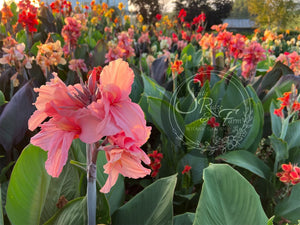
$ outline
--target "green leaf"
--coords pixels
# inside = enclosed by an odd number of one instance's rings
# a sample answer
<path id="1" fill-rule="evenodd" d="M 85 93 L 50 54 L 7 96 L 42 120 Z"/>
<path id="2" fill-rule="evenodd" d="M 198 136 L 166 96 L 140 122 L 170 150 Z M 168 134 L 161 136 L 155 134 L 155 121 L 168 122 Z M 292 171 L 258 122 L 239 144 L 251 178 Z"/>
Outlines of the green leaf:
<path id="1" fill-rule="evenodd" d="M 297 224 L 300 217 L 299 218 L 300 212 L 300 183 L 296 184 L 298 185 L 293 186 L 293 188 L 289 197 L 278 203 L 275 208 L 275 215 L 283 217 L 291 221 L 292 224 Z"/>
<path id="2" fill-rule="evenodd" d="M 30 145 L 25 149 L 24 149 L 17 162 L 12 172 L 10 181 L 7 193 L 7 197 L 6 208 L 7 214 L 11 222 L 16 225 L 21 224 L 40 224 L 41 216 L 42 211 L 46 203 L 46 199 L 49 186 L 51 178 L 47 173 L 45 169 L 45 162 L 47 158 L 47 153 L 39 148 L 35 146 Z"/>
<path id="3" fill-rule="evenodd" d="M 161 99 L 152 97 L 148 97 L 147 99 L 148 103 L 148 111 L 152 118 L 153 122 L 160 131 L 170 138 L 170 142 L 171 140 L 175 145 L 179 145 L 180 141 L 182 141 L 184 133 L 184 122 L 182 117 L 174 108 L 170 103 Z"/>
<path id="4" fill-rule="evenodd" d="M 184 168 L 185 165 L 188 165 L 192 167 L 191 169 L 192 181 L 194 185 L 202 182 L 203 171 L 208 165 L 208 161 L 207 157 L 200 152 L 198 148 L 196 149 L 194 149 L 188 153 L 184 155 L 184 156 L 180 161 L 180 162 L 178 170 L 177 170 L 181 177 L 181 173 Z"/>
<path id="5" fill-rule="evenodd" d="M 185 133 L 184 135 L 188 148 L 194 147 L 195 148 L 199 147 L 200 143 L 204 133 L 206 126 L 206 122 L 208 121 L 201 119 L 199 119 L 185 126 Z"/>
<path id="6" fill-rule="evenodd" d="M 295 147 L 299 147 L 300 145 L 299 138 L 300 140 L 300 119 L 289 124 L 285 138 L 284 138 L 288 145 L 288 149 L 291 149 Z"/>
<path id="7" fill-rule="evenodd" d="M 38 50 L 37 46 L 41 44 L 41 42 L 39 41 L 37 42 L 35 42 L 31 48 L 30 52 L 35 56 L 37 56 Z"/>
<path id="8" fill-rule="evenodd" d="M 220 159 L 226 162 L 246 169 L 263 178 L 267 180 L 269 180 L 269 179 L 271 175 L 271 171 L 269 167 L 261 160 L 253 154 L 248 151 L 242 150 L 238 150 L 236 151 L 229 152 L 227 153 L 219 156 L 215 159 Z"/>
<path id="9" fill-rule="evenodd" d="M 44 225 L 60 225 L 65 224 L 80 225 L 87 224 L 87 204 L 86 197 L 81 197 L 71 201 L 67 204 L 54 215 L 51 219 L 47 221 Z"/>
<path id="10" fill-rule="evenodd" d="M 99 66 L 103 66 L 105 63 L 105 55 L 108 51 L 108 47 L 104 40 L 99 40 L 96 45 L 95 48 L 94 53 L 92 57 L 92 66 L 94 67 Z"/>
<path id="11" fill-rule="evenodd" d="M 289 157 L 288 146 L 287 142 L 277 137 L 273 134 L 269 137 L 269 138 L 271 142 L 271 146 L 272 146 L 276 154 L 274 167 L 274 171 L 277 171 L 277 167 L 279 162 L 282 161 L 286 160 Z"/>
<path id="12" fill-rule="evenodd" d="M 171 225 L 173 222 L 173 205 L 172 203 L 174 191 L 176 183 L 176 175 L 172 175 L 172 176 L 160 179 L 148 186 L 123 206 L 117 210 L 114 214 L 112 218 L 113 224 L 130 225 L 128 224 L 151 225 Z"/>
<path id="13" fill-rule="evenodd" d="M 201 193 L 195 216 L 194 225 L 208 224 L 221 225 L 246 224 L 266 224 L 268 220 L 264 212 L 258 195 L 255 190 L 248 181 L 235 170 L 228 165 L 224 164 L 213 164 L 204 170 L 204 182 Z"/>
<path id="14" fill-rule="evenodd" d="M 5 98 L 5 97 L 2 91 L 0 91 L 0 106 L 6 103 Z"/>
<path id="15" fill-rule="evenodd" d="M 27 42 L 27 39 L 25 30 L 23 30 L 19 31 L 16 35 L 16 41 L 19 43 L 24 43 L 26 46 Z"/>
<path id="16" fill-rule="evenodd" d="M 275 101 L 273 99 L 270 106 L 270 113 L 271 121 L 272 131 L 274 135 L 275 133 L 275 136 L 280 137 L 282 126 L 281 118 L 275 115 L 274 112 L 275 109 L 278 108 L 276 105 Z"/>
<path id="17" fill-rule="evenodd" d="M 13 171 L 8 189 L 6 210 L 9 217 L 13 224 L 31 224 L 31 221 L 37 221 L 33 224 L 39 224 L 44 222 L 50 218 L 58 210 L 56 205 L 60 197 L 64 196 L 67 200 L 71 200 L 79 196 L 79 192 L 78 188 L 79 184 L 79 175 L 76 169 L 68 163 L 65 165 L 62 172 L 58 178 L 53 178 L 49 176 L 45 169 L 45 162 L 47 158 L 47 152 L 33 145 L 30 145 L 24 149 L 15 166 Z"/>
<path id="18" fill-rule="evenodd" d="M 2 202 L 2 198 L 0 194 L 0 225 L 4 225 L 3 215 Z M 2 187 L 1 186 L 3 185 L 0 184 L 0 193 L 2 193 Z"/>
<path id="19" fill-rule="evenodd" d="M 273 225 L 273 221 L 275 217 L 276 216 L 273 216 L 268 220 L 267 225 Z"/>
<path id="20" fill-rule="evenodd" d="M 174 225 L 192 225 L 195 217 L 195 213 L 186 212 L 186 213 L 178 215 L 174 217 Z"/>
<path id="21" fill-rule="evenodd" d="M 142 75 L 144 86 L 144 96 L 147 97 L 154 97 L 167 100 L 170 100 L 171 96 L 171 93 L 167 91 L 166 90 L 166 89 L 157 84 L 155 81 L 148 77 L 144 75 Z"/>

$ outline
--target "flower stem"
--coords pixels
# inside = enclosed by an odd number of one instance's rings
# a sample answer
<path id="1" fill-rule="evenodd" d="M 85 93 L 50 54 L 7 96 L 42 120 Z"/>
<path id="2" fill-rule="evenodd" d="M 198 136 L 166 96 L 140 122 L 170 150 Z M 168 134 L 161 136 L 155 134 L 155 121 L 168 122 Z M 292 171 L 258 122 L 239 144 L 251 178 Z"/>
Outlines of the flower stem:
<path id="1" fill-rule="evenodd" d="M 87 144 L 86 147 L 87 167 L 87 207 L 88 221 L 88 225 L 96 225 L 96 197 L 97 199 L 96 190 L 96 163 L 93 159 L 94 157 L 94 152 L 97 151 L 94 146 L 93 144 Z"/>

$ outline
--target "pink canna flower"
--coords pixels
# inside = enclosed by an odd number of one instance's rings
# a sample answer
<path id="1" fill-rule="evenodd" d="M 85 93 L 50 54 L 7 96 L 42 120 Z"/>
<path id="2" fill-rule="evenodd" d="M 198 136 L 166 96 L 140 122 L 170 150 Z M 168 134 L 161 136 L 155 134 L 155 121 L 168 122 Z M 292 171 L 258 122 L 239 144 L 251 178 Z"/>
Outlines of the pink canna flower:
<path id="1" fill-rule="evenodd" d="M 138 178 L 143 177 L 150 174 L 151 170 L 146 168 L 142 166 L 141 161 L 142 161 L 146 164 L 150 164 L 150 160 L 143 150 L 142 150 L 136 145 L 134 140 L 130 138 L 126 137 L 124 132 L 108 138 L 111 146 L 105 147 L 106 156 L 107 160 L 107 164 L 104 165 L 104 172 L 108 174 L 107 180 L 105 184 L 100 191 L 104 193 L 108 193 L 113 185 L 116 183 L 119 174 L 122 174 L 124 176 L 132 178 Z M 149 138 L 145 136 L 145 141 Z M 118 145 L 120 147 L 114 147 Z"/>
<path id="2" fill-rule="evenodd" d="M 37 109 L 28 121 L 29 129 L 33 130 L 40 125 L 41 131 L 31 139 L 31 143 L 40 147 L 48 152 L 48 158 L 46 162 L 46 168 L 48 173 L 54 177 L 58 177 L 62 170 L 68 158 L 68 152 L 73 139 L 79 138 L 84 142 L 89 144 L 94 143 L 106 136 L 111 146 L 104 146 L 108 163 L 104 167 L 105 171 L 109 176 L 107 182 L 101 191 L 107 193 L 114 184 L 117 178 L 119 173 L 132 178 L 136 178 L 143 177 L 151 172 L 142 166 L 142 161 L 146 164 L 150 163 L 149 157 L 139 148 L 149 139 L 151 127 L 147 127 L 143 112 L 139 106 L 131 101 L 129 97 L 134 77 L 133 71 L 129 67 L 127 63 L 120 59 L 112 62 L 101 71 L 98 67 L 92 71 L 86 84 L 76 84 L 73 86 L 66 86 L 54 72 L 54 78 L 39 88 L 34 90 L 40 94 L 35 104 Z M 47 117 L 51 117 L 49 121 L 44 123 L 43 122 Z"/>
<path id="3" fill-rule="evenodd" d="M 244 49 L 243 53 L 242 72 L 242 76 L 247 79 L 248 79 L 252 80 L 255 75 L 256 71 L 256 67 L 259 61 L 266 59 L 265 51 L 259 43 L 255 42 L 251 42 L 249 46 Z"/>
<path id="4" fill-rule="evenodd" d="M 88 70 L 85 63 L 83 59 L 72 59 L 71 61 L 70 59 L 69 65 L 69 69 L 76 72 L 79 71 L 87 72 Z"/>

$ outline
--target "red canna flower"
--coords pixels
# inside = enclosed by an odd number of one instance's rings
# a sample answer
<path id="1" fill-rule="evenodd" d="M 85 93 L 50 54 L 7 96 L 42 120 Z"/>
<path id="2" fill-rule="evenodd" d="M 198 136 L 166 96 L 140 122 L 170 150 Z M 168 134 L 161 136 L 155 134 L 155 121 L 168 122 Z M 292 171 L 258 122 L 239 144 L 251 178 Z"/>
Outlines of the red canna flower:
<path id="1" fill-rule="evenodd" d="M 284 183 L 291 183 L 293 185 L 300 183 L 300 169 L 299 167 L 294 165 L 294 166 L 290 163 L 288 164 L 282 164 L 281 169 L 282 167 L 283 172 L 280 172 L 276 173 L 276 176 L 279 177 L 280 181 Z"/>
<path id="2" fill-rule="evenodd" d="M 161 14 L 158 14 L 157 13 L 156 18 L 159 22 L 162 18 L 162 15 Z"/>
<path id="3" fill-rule="evenodd" d="M 217 121 L 216 123 L 216 118 L 214 117 L 212 117 L 208 120 L 207 125 L 208 125 L 213 128 L 215 127 L 219 127 L 220 125 Z"/>
<path id="4" fill-rule="evenodd" d="M 190 171 L 192 167 L 188 165 L 185 165 L 184 170 L 183 168 L 182 174 L 186 174 Z"/>
<path id="5" fill-rule="evenodd" d="M 186 16 L 187 15 L 185 10 L 183 9 L 181 9 L 178 15 L 178 19 L 179 18 L 181 22 L 184 22 L 184 19 Z"/>
<path id="6" fill-rule="evenodd" d="M 201 66 L 198 70 L 198 72 L 195 76 L 193 81 L 195 82 L 193 83 L 197 83 L 200 82 L 200 85 L 203 86 L 206 80 L 209 80 L 210 82 L 211 72 L 214 69 L 213 66 L 207 65 L 203 65 L 205 66 Z"/>
<path id="7" fill-rule="evenodd" d="M 152 170 L 151 176 L 154 177 L 156 177 L 158 174 L 159 170 L 161 166 L 161 159 L 163 158 L 163 154 L 162 153 L 158 153 L 158 151 L 157 150 L 153 151 L 154 152 L 148 154 L 149 157 L 153 159 L 151 159 L 150 167 Z"/>
<path id="8" fill-rule="evenodd" d="M 31 32 L 36 32 L 37 30 L 38 29 L 34 26 L 37 25 L 38 25 L 37 16 L 36 14 L 29 12 L 27 12 L 23 10 L 19 15 L 19 17 L 18 21 L 24 28 L 27 27 L 28 31 Z"/>

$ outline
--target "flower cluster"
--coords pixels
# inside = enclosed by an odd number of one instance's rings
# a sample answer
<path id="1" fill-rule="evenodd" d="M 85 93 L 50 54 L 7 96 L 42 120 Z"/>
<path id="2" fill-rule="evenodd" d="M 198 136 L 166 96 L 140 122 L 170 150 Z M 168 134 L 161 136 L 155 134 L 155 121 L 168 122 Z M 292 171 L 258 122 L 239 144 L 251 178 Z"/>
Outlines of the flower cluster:
<path id="1" fill-rule="evenodd" d="M 263 60 L 267 58 L 266 57 L 265 53 L 266 51 L 259 43 L 255 42 L 251 42 L 249 46 L 244 49 L 243 53 L 242 72 L 242 76 L 247 79 L 251 79 L 250 80 L 255 76 L 256 68 L 258 62 Z"/>
<path id="2" fill-rule="evenodd" d="M 2 17 L 1 20 L 3 23 L 4 24 L 8 23 L 8 22 L 13 16 L 13 14 L 9 6 L 4 2 L 3 7 L 1 10 Z"/>
<path id="3" fill-rule="evenodd" d="M 109 50 L 107 54 L 105 55 L 106 61 L 104 62 L 109 62 L 119 58 L 127 59 L 128 58 L 135 55 L 134 50 L 132 47 L 132 43 L 133 41 L 130 37 L 128 32 L 120 32 L 118 36 L 118 44 L 111 43 L 109 46 Z"/>
<path id="4" fill-rule="evenodd" d="M 66 60 L 63 57 L 63 50 L 61 46 L 61 43 L 58 39 L 55 43 L 51 42 L 45 43 L 46 44 L 41 44 L 37 46 L 38 50 L 37 56 L 36 57 L 36 61 L 37 63 L 41 68 L 45 76 L 46 76 L 47 72 L 47 70 L 50 71 L 50 67 L 55 65 L 56 67 L 58 64 L 62 64 L 62 65 L 66 64 Z"/>
<path id="5" fill-rule="evenodd" d="M 32 5 L 30 0 L 21 0 L 18 4 L 18 5 L 20 11 L 19 15 L 18 22 L 19 23 L 30 32 L 36 32 L 37 30 L 38 29 L 34 26 L 37 25 L 38 25 L 37 16 L 37 9 L 36 7 Z"/>
<path id="6" fill-rule="evenodd" d="M 25 44 L 16 42 L 13 38 L 9 37 L 3 40 L 3 45 L 2 49 L 4 53 L 2 57 L 1 59 L 0 57 L 0 64 L 8 64 L 8 65 L 17 67 L 17 69 L 24 67 L 28 69 L 32 68 L 31 64 L 34 57 L 29 57 L 29 56 L 25 54 Z"/>
<path id="7" fill-rule="evenodd" d="M 162 153 L 158 153 L 158 151 L 156 150 L 154 151 L 153 152 L 148 154 L 149 157 L 152 158 L 150 165 L 150 167 L 152 171 L 151 175 L 152 177 L 156 177 L 158 173 L 161 166 L 161 161 L 163 157 L 163 154 Z"/>
<path id="8" fill-rule="evenodd" d="M 291 163 L 287 164 L 282 164 L 281 168 L 284 171 L 276 173 L 276 176 L 279 177 L 280 181 L 284 183 L 289 183 L 293 185 L 300 183 L 300 169 L 299 167 L 294 165 L 294 166 Z"/>
<path id="9" fill-rule="evenodd" d="M 278 116 L 279 117 L 284 118 L 284 115 L 283 110 L 286 108 L 289 115 L 294 114 L 292 113 L 300 111 L 300 104 L 297 99 L 297 90 L 293 85 L 292 87 L 292 91 L 288 92 L 286 92 L 282 95 L 284 96 L 276 99 L 281 101 L 280 108 L 274 110 L 274 114 Z"/>
<path id="10" fill-rule="evenodd" d="M 177 60 L 177 59 L 173 62 L 171 62 L 171 68 L 172 74 L 176 74 L 175 73 L 178 75 L 181 74 L 184 70 L 184 68 L 182 66 L 183 62 L 181 60 Z"/>
<path id="11" fill-rule="evenodd" d="M 76 19 L 72 17 L 68 17 L 64 19 L 66 24 L 63 28 L 61 32 L 62 37 L 63 37 L 66 44 L 63 49 L 65 53 L 65 54 L 69 54 L 71 50 L 72 49 L 76 47 L 77 41 L 78 39 L 81 35 L 81 22 Z"/>
<path id="12" fill-rule="evenodd" d="M 84 142 L 90 144 L 97 142 L 105 136 L 110 144 L 103 147 L 106 154 L 107 162 L 104 166 L 104 172 L 108 174 L 107 180 L 100 192 L 107 193 L 117 180 L 119 173 L 126 177 L 137 178 L 150 174 L 150 170 L 145 168 L 141 164 L 141 160 L 146 164 L 150 164 L 150 160 L 140 147 L 146 142 L 150 134 L 151 127 L 147 127 L 143 112 L 139 106 L 131 101 L 129 97 L 134 77 L 133 71 L 129 67 L 127 63 L 120 59 L 109 63 L 110 64 L 104 68 L 99 76 L 97 67 L 91 74 L 86 84 L 76 84 L 73 86 L 66 86 L 54 72 L 54 78 L 39 88 L 35 89 L 39 94 L 35 104 L 37 109 L 28 121 L 29 128 L 31 131 L 41 126 L 41 131 L 31 139 L 31 143 L 40 147 L 48 152 L 48 158 L 45 165 L 47 171 L 51 176 L 55 177 L 59 176 L 68 158 L 68 151 L 74 138 L 79 138 Z M 46 122 L 42 122 L 49 117 L 51 118 Z M 99 80 L 96 78 L 100 76 Z"/>
<path id="13" fill-rule="evenodd" d="M 88 72 L 88 70 L 86 65 L 83 59 L 73 59 L 69 61 L 69 69 L 75 72 L 81 71 L 85 72 Z"/>
<path id="14" fill-rule="evenodd" d="M 280 54 L 276 60 L 276 61 L 280 61 L 291 68 L 294 72 L 296 75 L 300 75 L 300 55 L 295 51 L 291 53 L 287 52 L 283 53 L 285 54 Z"/>
<path id="15" fill-rule="evenodd" d="M 64 0 L 56 0 L 54 1 L 50 4 L 50 8 L 51 7 L 53 13 L 60 13 L 64 16 L 66 17 L 70 15 L 72 11 L 72 7 L 71 2 Z"/>
<path id="16" fill-rule="evenodd" d="M 195 76 L 193 80 L 195 84 L 196 83 L 200 82 L 200 85 L 203 86 L 206 80 L 210 81 L 211 73 L 211 72 L 214 68 L 213 66 L 209 65 L 203 65 L 205 66 L 201 66 L 198 70 L 198 72 Z"/>

